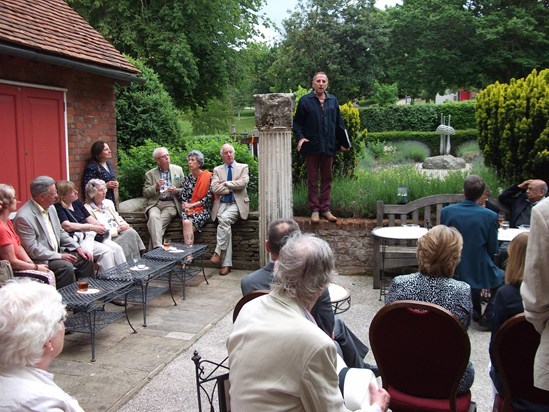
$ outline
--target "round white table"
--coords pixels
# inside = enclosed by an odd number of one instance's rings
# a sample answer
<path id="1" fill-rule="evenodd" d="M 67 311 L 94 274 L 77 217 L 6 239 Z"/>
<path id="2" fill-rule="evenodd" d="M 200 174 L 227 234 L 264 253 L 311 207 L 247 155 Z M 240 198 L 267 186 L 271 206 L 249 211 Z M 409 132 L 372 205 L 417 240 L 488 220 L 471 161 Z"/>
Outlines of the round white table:
<path id="1" fill-rule="evenodd" d="M 350 308 L 351 304 L 351 297 L 350 293 L 348 289 L 342 286 L 335 284 L 331 283 L 328 285 L 328 289 L 333 310 L 336 315 L 346 312 Z"/>
<path id="2" fill-rule="evenodd" d="M 523 232 L 529 232 L 529 229 L 514 228 L 510 228 L 506 229 L 499 228 L 498 231 L 498 241 L 509 242 L 513 240 L 517 235 Z"/>
<path id="3" fill-rule="evenodd" d="M 380 240 L 381 252 L 380 296 L 380 301 L 385 292 L 385 287 L 384 283 L 385 275 L 385 260 L 386 250 L 389 241 L 394 241 L 417 240 L 428 232 L 428 229 L 417 225 L 407 225 L 403 226 L 377 227 L 372 230 L 372 235 Z"/>

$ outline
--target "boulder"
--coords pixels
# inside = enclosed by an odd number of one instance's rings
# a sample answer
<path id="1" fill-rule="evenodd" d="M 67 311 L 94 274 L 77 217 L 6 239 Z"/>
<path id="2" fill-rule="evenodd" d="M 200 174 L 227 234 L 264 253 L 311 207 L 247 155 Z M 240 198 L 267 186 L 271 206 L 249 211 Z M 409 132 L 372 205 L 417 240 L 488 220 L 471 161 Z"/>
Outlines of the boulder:
<path id="1" fill-rule="evenodd" d="M 466 168 L 466 161 L 462 158 L 457 158 L 451 155 L 441 155 L 439 156 L 429 157 L 423 162 L 422 167 L 424 169 L 430 169 L 453 170 L 457 170 Z"/>
<path id="2" fill-rule="evenodd" d="M 129 199 L 120 203 L 119 206 L 119 212 L 123 213 L 127 213 L 142 212 L 144 213 L 146 205 L 146 198 L 142 197 L 137 198 Z"/>

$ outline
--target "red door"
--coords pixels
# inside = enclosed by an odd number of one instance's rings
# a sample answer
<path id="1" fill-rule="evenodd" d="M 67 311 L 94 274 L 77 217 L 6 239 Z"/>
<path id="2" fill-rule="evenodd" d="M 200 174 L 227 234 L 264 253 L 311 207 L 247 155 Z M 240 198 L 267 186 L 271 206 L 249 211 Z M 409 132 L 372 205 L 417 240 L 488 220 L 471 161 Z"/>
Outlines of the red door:
<path id="1" fill-rule="evenodd" d="M 36 176 L 47 175 L 57 180 L 67 178 L 67 156 L 64 108 L 64 93 L 59 91 L 4 84 L 0 84 L 0 134 L 1 138 L 0 157 L 0 182 L 12 185 L 16 190 L 18 199 L 25 201 L 30 197 L 29 184 Z"/>

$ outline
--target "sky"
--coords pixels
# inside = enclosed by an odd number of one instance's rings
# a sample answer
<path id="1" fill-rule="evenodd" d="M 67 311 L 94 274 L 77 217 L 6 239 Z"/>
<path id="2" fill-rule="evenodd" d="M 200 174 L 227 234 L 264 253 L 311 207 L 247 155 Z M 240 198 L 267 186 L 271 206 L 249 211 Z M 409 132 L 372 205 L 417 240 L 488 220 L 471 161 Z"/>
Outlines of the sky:
<path id="1" fill-rule="evenodd" d="M 261 12 L 265 12 L 268 17 L 280 28 L 282 27 L 281 22 L 290 15 L 289 14 L 288 10 L 293 11 L 297 4 L 298 0 L 267 0 L 266 3 Z M 376 7 L 383 9 L 387 6 L 393 6 L 396 4 L 401 4 L 402 0 L 376 0 Z M 263 28 L 262 30 L 268 41 L 276 37 L 276 33 L 271 30 Z"/>

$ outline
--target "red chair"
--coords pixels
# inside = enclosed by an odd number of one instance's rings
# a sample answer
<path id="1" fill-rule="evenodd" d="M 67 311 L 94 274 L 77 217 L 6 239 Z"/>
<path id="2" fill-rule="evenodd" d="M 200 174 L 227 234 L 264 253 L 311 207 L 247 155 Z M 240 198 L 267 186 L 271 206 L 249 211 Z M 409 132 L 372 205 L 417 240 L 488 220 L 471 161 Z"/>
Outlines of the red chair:
<path id="1" fill-rule="evenodd" d="M 496 402 L 496 411 L 513 412 L 511 399 L 519 399 L 543 405 L 549 405 L 549 391 L 542 390 L 533 386 L 533 371 L 534 359 L 541 337 L 532 324 L 527 321 L 523 313 L 510 318 L 501 326 L 496 335 L 494 343 L 494 355 L 495 365 L 498 371 L 503 391 L 500 395 L 504 402 Z"/>
<path id="2" fill-rule="evenodd" d="M 391 395 L 390 408 L 393 412 L 440 412 L 444 411 L 465 412 L 476 409 L 476 405 L 471 400 L 471 392 L 456 396 L 458 385 L 466 369 L 470 354 L 470 342 L 466 331 L 455 317 L 447 310 L 439 305 L 417 301 L 406 300 L 393 302 L 385 306 L 377 313 L 372 321 L 369 331 L 371 347 L 381 374 L 383 386 Z"/>
<path id="3" fill-rule="evenodd" d="M 233 311 L 233 323 L 235 322 L 240 311 L 245 304 L 254 299 L 260 296 L 270 293 L 270 291 L 268 290 L 257 290 L 248 293 L 241 298 L 237 303 Z"/>

